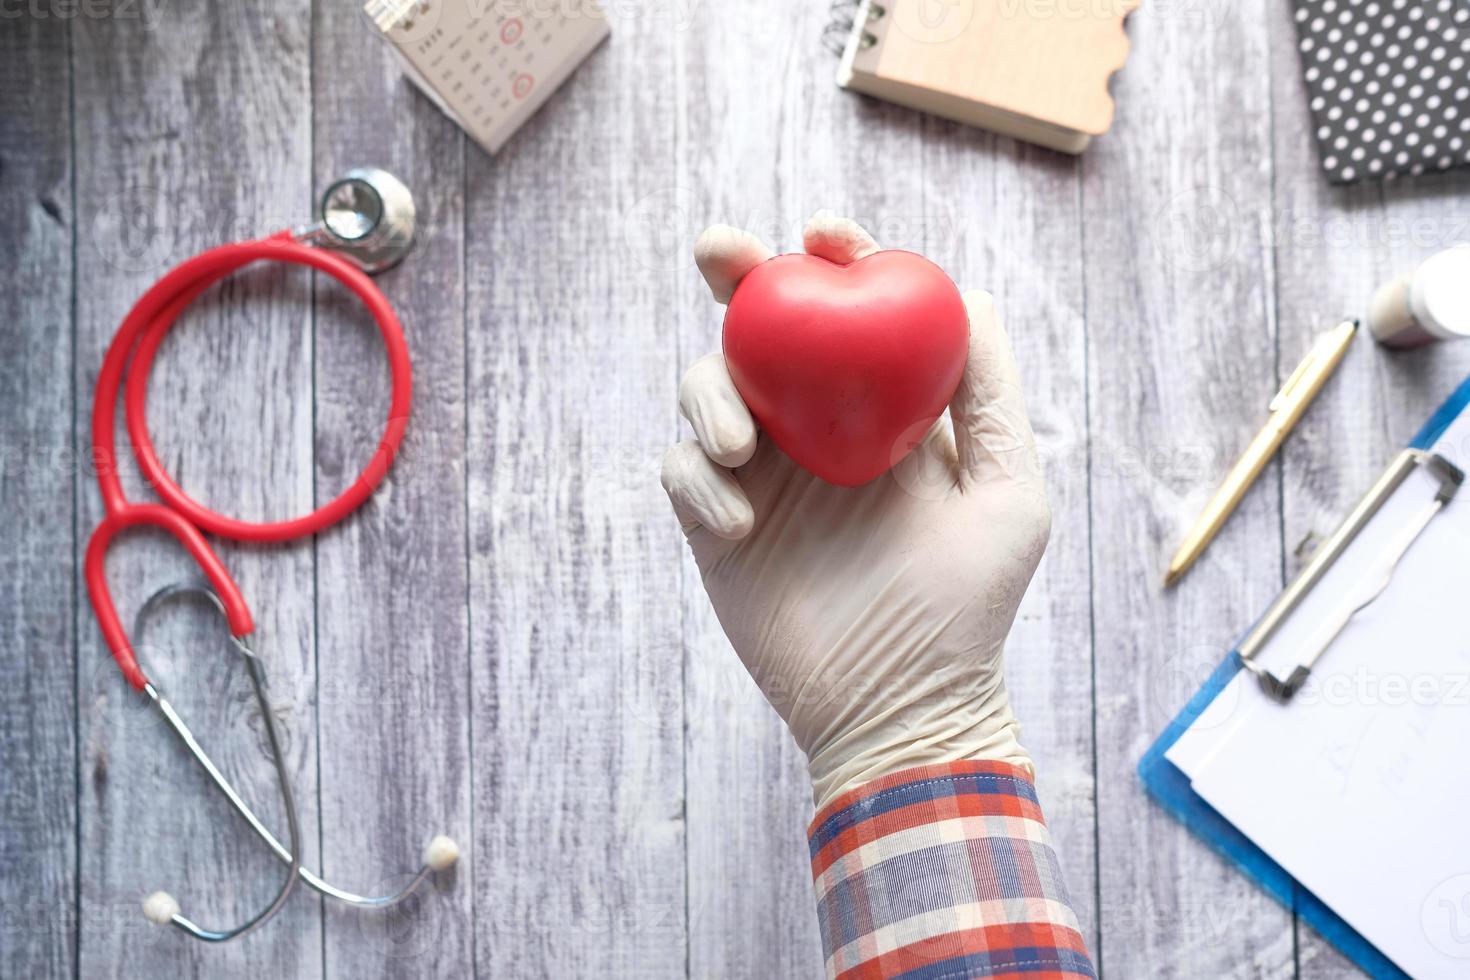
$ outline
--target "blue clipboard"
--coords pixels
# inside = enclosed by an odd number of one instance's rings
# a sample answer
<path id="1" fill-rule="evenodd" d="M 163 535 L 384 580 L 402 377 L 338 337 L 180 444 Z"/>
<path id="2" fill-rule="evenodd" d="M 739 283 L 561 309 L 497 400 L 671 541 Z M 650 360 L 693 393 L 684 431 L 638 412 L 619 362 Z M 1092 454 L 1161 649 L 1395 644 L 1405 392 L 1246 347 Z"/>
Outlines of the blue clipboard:
<path id="1" fill-rule="evenodd" d="M 1237 652 L 1231 651 L 1141 759 L 1137 770 L 1150 796 L 1217 852 L 1230 860 L 1287 909 L 1295 912 L 1370 976 L 1379 980 L 1413 980 L 1390 960 L 1193 791 L 1189 780 L 1164 754 L 1243 667 Z M 1427 421 L 1410 444 L 1410 448 L 1428 449 L 1470 403 L 1470 378 L 1466 379 Z"/>

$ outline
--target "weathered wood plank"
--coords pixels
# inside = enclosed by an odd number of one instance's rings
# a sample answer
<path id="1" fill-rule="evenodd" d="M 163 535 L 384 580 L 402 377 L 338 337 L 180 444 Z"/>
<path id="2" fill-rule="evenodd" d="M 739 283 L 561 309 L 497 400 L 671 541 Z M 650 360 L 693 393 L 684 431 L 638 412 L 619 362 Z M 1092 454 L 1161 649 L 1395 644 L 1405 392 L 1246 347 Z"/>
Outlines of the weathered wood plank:
<path id="1" fill-rule="evenodd" d="M 1276 344 L 1271 312 L 1269 258 L 1258 245 L 1256 221 L 1270 206 L 1270 107 L 1265 3 L 1254 0 L 1225 12 L 1192 5 L 1145 8 L 1130 20 L 1133 54 L 1114 86 L 1119 112 L 1113 131 L 1091 147 L 1083 161 L 1085 288 L 1088 335 L 1097 728 L 1101 957 L 1104 974 L 1117 977 L 1285 977 L 1294 974 L 1291 916 L 1148 800 L 1134 772 L 1137 760 L 1214 664 L 1224 657 L 1235 633 L 1264 607 L 1279 586 L 1280 530 L 1275 470 L 1251 493 L 1199 565 L 1170 595 L 1158 585 L 1177 540 L 1260 423 L 1275 384 Z"/>
<path id="2" fill-rule="evenodd" d="M 1445 205 L 1470 191 L 1470 179 L 1463 173 L 1392 183 L 1333 188 L 1321 176 L 1288 4 L 1272 11 L 1273 51 L 1273 113 L 1276 206 L 1271 238 L 1275 250 L 1282 373 L 1291 370 L 1317 333 L 1349 315 L 1364 318 L 1374 289 L 1441 248 L 1470 239 L 1470 211 Z M 1365 332 L 1283 449 L 1282 490 L 1286 578 L 1294 575 L 1444 397 L 1470 372 L 1470 350 L 1452 344 L 1410 353 L 1396 353 L 1377 347 Z M 1305 923 L 1297 924 L 1301 980 L 1341 980 L 1362 975 L 1356 967 Z"/>
<path id="3" fill-rule="evenodd" d="M 74 344 L 72 247 L 76 224 L 71 199 L 68 31 L 64 21 L 21 16 L 8 22 L 0 39 L 0 235 L 0 334 L 6 354 L 0 361 L 0 398 L 8 408 L 0 433 L 0 657 L 10 688 L 0 713 L 0 886 L 0 972 L 6 976 L 71 976 L 75 968 L 76 917 L 72 914 L 76 883 L 75 594 L 72 590 L 75 490 L 80 472 L 69 449 Z"/>
<path id="4" fill-rule="evenodd" d="M 318 705 L 324 864 L 330 877 L 366 889 L 388 890 L 417 870 L 424 842 L 436 832 L 447 832 L 468 848 L 472 826 L 465 486 L 465 394 L 463 258 L 463 137 L 456 126 L 407 83 L 389 49 L 357 18 L 319 7 L 312 32 L 316 188 L 322 189 L 352 166 L 379 165 L 406 181 L 418 204 L 419 242 L 402 267 L 378 279 L 403 320 L 414 363 L 414 402 L 408 437 L 388 481 L 362 513 L 317 544 Z M 387 410 L 388 377 L 378 333 L 352 296 L 321 279 L 317 290 L 316 427 L 318 505 L 345 486 L 376 447 Z M 377 915 L 327 903 L 326 973 L 348 978 L 468 975 L 473 954 L 472 876 L 467 852 L 461 867 L 392 912 Z"/>
<path id="5" fill-rule="evenodd" d="M 287 2 L 176 8 L 152 21 L 127 18 L 73 20 L 76 118 L 78 241 L 77 438 L 85 441 L 96 372 L 106 345 L 129 306 L 168 266 L 208 247 L 299 221 L 310 209 L 308 20 Z M 109 662 L 89 609 L 80 612 L 81 857 L 80 972 L 82 976 L 207 975 L 318 976 L 321 969 L 320 903 L 302 897 L 292 901 L 266 935 L 221 947 L 206 946 L 144 922 L 138 903 L 153 888 L 169 889 L 203 924 L 227 925 L 253 914 L 273 896 L 284 868 L 243 826 L 153 714 L 139 705 Z M 164 464 L 198 498 L 251 520 L 305 512 L 312 504 L 311 287 L 300 270 L 274 268 L 246 271 L 205 296 L 162 347 L 151 387 L 150 418 Z M 313 689 L 313 563 L 311 546 L 243 547 L 220 544 L 219 551 L 254 608 L 258 651 L 270 673 L 273 708 L 283 727 L 310 863 L 319 861 Z M 218 620 L 193 608 L 159 617 L 145 652 L 151 672 L 245 796 L 278 828 L 283 823 L 273 774 L 238 657 L 228 652 Z M 147 594 L 194 571 L 177 547 L 154 534 L 123 539 L 109 567 L 120 610 L 129 620 Z M 100 503 L 91 485 L 81 488 L 81 528 L 90 529 L 99 517 Z M 137 499 L 148 495 L 134 472 L 124 482 Z"/>
<path id="6" fill-rule="evenodd" d="M 671 392 L 678 370 L 670 290 L 628 258 L 624 232 L 641 196 L 674 183 L 671 71 L 672 26 L 665 16 L 639 8 L 615 21 L 612 36 L 493 161 L 472 149 L 467 158 L 466 236 L 471 563 L 470 580 L 474 769 L 476 957 L 480 970 L 507 976 L 684 977 L 686 959 L 685 840 L 677 530 L 658 482 L 657 460 L 676 423 Z"/>
<path id="7" fill-rule="evenodd" d="M 1039 794 L 1085 936 L 1096 949 L 1096 890 L 1089 514 L 1088 510 L 1086 338 L 1083 315 L 1082 254 L 1079 165 L 1075 159 L 933 118 L 926 122 L 924 166 L 929 253 L 966 287 L 992 291 L 1021 367 L 1025 394 L 1045 471 L 1054 521 L 1051 542 L 1020 610 L 1006 650 L 1007 684 L 1025 744 L 1036 762 Z"/>

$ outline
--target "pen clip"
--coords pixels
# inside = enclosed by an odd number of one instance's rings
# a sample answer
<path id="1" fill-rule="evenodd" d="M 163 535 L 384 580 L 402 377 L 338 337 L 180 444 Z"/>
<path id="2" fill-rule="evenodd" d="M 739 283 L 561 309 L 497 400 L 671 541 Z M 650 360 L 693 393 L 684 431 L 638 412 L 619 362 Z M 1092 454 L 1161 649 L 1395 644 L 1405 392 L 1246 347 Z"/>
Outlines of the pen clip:
<path id="1" fill-rule="evenodd" d="M 1278 392 L 1271 400 L 1268 406 L 1268 411 L 1275 412 L 1282 408 L 1295 386 L 1315 363 L 1323 340 L 1319 339 L 1286 380 Z"/>
<path id="2" fill-rule="evenodd" d="M 1356 333 L 1357 325 L 1355 321 L 1345 321 L 1343 324 L 1318 336 L 1305 356 L 1285 381 L 1278 392 L 1271 400 L 1268 406 L 1268 411 L 1273 413 L 1282 408 L 1290 397 L 1296 385 L 1308 375 L 1321 357 L 1328 356 L 1341 337 L 1344 330 L 1351 324 L 1352 332 Z"/>

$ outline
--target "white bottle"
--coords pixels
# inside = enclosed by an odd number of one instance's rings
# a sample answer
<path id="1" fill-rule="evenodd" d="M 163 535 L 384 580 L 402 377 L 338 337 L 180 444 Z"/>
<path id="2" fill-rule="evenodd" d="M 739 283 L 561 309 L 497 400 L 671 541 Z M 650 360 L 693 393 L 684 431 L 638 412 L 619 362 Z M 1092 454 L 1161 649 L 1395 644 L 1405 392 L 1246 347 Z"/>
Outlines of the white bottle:
<path id="1" fill-rule="evenodd" d="M 1415 347 L 1441 340 L 1457 339 L 1470 336 L 1470 244 L 1461 244 L 1437 253 L 1426 260 L 1413 272 L 1402 276 L 1381 287 L 1373 298 L 1367 324 L 1378 343 L 1393 347 Z"/>

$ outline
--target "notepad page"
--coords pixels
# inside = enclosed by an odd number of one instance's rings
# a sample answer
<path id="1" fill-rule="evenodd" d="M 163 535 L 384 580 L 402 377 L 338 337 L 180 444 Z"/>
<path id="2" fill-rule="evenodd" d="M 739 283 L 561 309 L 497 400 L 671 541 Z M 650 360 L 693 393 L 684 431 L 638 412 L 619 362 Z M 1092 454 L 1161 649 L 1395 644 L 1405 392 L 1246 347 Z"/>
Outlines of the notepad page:
<path id="1" fill-rule="evenodd" d="M 1191 777 L 1193 790 L 1411 976 L 1433 980 L 1470 977 L 1470 488 L 1464 489 L 1411 545 L 1381 597 L 1352 620 L 1320 660 L 1308 685 L 1286 706 L 1269 700 L 1245 670 L 1237 675 L 1166 756 Z M 1374 553 L 1432 497 L 1435 481 L 1421 468 L 1404 483 L 1312 593 L 1261 653 L 1280 675 L 1299 659 L 1328 602 L 1370 567 Z M 1465 413 L 1433 447 L 1464 468 L 1470 453 L 1470 413 Z"/>

